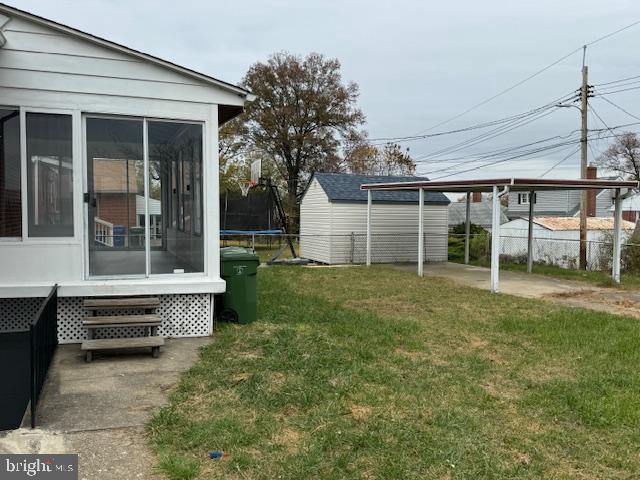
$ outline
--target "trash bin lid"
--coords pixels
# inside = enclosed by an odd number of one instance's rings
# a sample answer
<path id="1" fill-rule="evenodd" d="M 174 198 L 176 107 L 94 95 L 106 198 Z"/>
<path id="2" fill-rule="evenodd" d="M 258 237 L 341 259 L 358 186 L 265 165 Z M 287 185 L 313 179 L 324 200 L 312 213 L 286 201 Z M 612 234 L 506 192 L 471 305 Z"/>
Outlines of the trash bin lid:
<path id="1" fill-rule="evenodd" d="M 240 247 L 225 247 L 220 249 L 220 256 L 221 260 L 225 260 L 234 261 L 243 260 L 258 261 L 259 257 L 252 249 L 248 249 Z"/>

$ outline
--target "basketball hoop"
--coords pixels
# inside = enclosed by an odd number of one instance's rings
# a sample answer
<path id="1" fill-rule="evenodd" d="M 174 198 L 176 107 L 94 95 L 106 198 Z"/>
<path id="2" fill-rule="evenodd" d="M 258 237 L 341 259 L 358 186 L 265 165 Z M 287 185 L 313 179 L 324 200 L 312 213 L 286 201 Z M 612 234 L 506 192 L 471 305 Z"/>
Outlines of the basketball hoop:
<path id="1" fill-rule="evenodd" d="M 243 197 L 247 197 L 249 190 L 257 184 L 252 180 L 240 180 L 239 183 L 240 189 Z"/>

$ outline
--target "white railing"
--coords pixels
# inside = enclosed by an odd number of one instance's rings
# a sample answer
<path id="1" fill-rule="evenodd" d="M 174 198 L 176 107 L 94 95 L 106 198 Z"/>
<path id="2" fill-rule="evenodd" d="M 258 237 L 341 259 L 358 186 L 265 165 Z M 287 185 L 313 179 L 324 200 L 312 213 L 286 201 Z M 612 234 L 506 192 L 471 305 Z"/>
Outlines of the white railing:
<path id="1" fill-rule="evenodd" d="M 114 242 L 113 229 L 114 225 L 97 217 L 94 217 L 94 228 L 95 242 L 110 247 L 114 247 Z"/>

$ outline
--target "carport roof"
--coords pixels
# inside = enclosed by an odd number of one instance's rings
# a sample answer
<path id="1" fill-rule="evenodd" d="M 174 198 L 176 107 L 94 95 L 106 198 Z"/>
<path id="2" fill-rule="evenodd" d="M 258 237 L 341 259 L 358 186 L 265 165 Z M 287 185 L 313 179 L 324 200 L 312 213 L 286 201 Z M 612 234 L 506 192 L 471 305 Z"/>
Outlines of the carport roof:
<path id="1" fill-rule="evenodd" d="M 508 187 L 510 191 L 570 190 L 598 190 L 608 188 L 621 188 L 638 189 L 640 181 L 626 181 L 602 179 L 552 179 L 518 178 L 496 178 L 494 179 L 454 180 L 442 181 L 412 181 L 362 184 L 361 190 L 414 190 L 423 189 L 427 191 L 444 192 L 491 192 L 494 186 L 501 188 Z"/>

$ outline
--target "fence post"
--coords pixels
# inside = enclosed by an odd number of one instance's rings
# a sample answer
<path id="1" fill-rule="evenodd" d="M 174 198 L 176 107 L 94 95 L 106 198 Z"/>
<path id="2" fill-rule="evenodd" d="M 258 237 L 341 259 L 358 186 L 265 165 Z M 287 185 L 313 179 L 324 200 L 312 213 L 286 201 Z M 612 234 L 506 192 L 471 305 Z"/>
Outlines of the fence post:
<path id="1" fill-rule="evenodd" d="M 372 190 L 367 190 L 367 218 L 366 241 L 366 265 L 369 266 L 371 265 L 371 218 L 372 196 Z"/>
<path id="2" fill-rule="evenodd" d="M 470 212 L 471 196 L 471 192 L 466 192 L 466 204 L 465 227 L 465 234 L 464 257 L 464 263 L 469 265 L 470 245 Z"/>
<path id="3" fill-rule="evenodd" d="M 419 204 L 418 213 L 419 217 L 418 224 L 418 275 L 423 277 L 424 250 L 424 189 L 420 188 L 419 191 Z"/>
<path id="4" fill-rule="evenodd" d="M 613 250 L 612 278 L 615 283 L 620 283 L 621 244 L 620 246 L 621 237 L 622 216 L 621 199 L 621 191 L 618 187 L 615 192 L 614 207 L 614 227 Z"/>
<path id="5" fill-rule="evenodd" d="M 350 239 L 350 263 L 353 264 L 354 262 L 354 257 L 355 241 L 354 232 L 351 232 Z"/>

